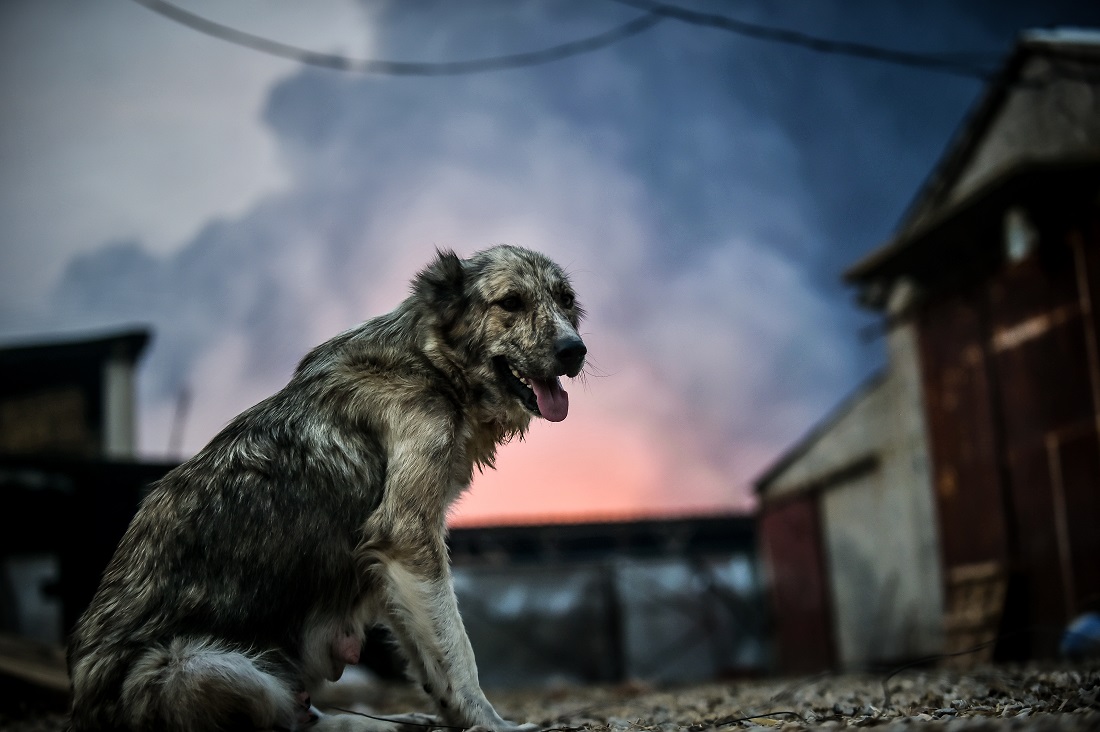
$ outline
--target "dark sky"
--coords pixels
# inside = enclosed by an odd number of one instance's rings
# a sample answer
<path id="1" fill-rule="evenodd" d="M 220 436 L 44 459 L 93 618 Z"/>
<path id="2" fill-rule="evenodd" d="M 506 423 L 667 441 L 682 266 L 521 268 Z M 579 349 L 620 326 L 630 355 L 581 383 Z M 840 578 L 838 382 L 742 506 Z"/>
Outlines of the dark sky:
<path id="1" fill-rule="evenodd" d="M 300 66 L 202 36 L 132 3 L 22 2 L 0 5 L 0 156 L 0 220 L 6 221 L 0 281 L 0 336 L 69 333 L 147 322 L 156 332 L 141 378 L 142 453 L 163 455 L 176 399 L 184 389 L 194 397 L 184 452 L 196 451 L 233 415 L 280 387 L 307 348 L 398 303 L 410 277 L 440 245 L 465 255 L 500 241 L 541 249 L 570 269 L 591 316 L 584 329 L 597 376 L 573 385 L 571 417 L 561 425 L 540 425 L 525 443 L 504 449 L 497 473 L 477 480 L 462 517 L 677 512 L 748 506 L 749 482 L 883 361 L 881 343 L 861 341 L 857 331 L 873 317 L 856 308 L 839 272 L 886 240 L 985 85 L 977 80 L 758 40 L 670 20 L 608 49 L 534 68 L 441 78 L 363 76 Z M 180 5 L 224 23 L 313 49 L 395 60 L 448 61 L 527 51 L 595 34 L 640 14 L 615 2 L 489 0 L 310 3 L 311 14 L 288 2 L 236 6 L 181 0 Z M 1100 7 L 1084 2 L 898 2 L 833 0 L 780 2 L 683 2 L 686 7 L 828 38 L 919 52 L 981 54 L 996 68 L 1023 28 L 1100 25 Z"/>

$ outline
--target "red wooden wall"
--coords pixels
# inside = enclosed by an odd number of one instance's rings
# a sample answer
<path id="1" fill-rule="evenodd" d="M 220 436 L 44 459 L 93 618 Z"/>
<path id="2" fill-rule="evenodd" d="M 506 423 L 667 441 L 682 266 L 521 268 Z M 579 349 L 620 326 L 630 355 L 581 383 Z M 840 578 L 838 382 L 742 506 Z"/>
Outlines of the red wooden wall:
<path id="1" fill-rule="evenodd" d="M 769 502 L 762 507 L 759 525 L 761 548 L 766 565 L 772 573 L 770 584 L 776 662 L 780 671 L 791 674 L 810 673 L 832 668 L 836 660 L 832 626 L 832 611 L 824 558 L 817 494 L 811 493 Z"/>

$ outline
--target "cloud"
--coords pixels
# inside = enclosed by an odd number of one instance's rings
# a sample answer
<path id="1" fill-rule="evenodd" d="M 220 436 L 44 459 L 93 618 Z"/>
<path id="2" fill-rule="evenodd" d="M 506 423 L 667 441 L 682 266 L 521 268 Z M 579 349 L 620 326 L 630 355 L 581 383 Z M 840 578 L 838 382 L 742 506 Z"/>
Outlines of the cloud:
<path id="1" fill-rule="evenodd" d="M 214 215 L 240 216 L 262 196 L 281 189 L 288 181 L 277 157 L 274 140 L 256 123 L 270 84 L 296 70 L 295 64 L 246 51 L 187 30 L 132 2 L 91 4 L 78 0 L 39 3 L 32 0 L 14 0 L 0 4 L 0 100 L 4 108 L 0 133 L 0 215 L 5 223 L 5 241 L 0 247 L 0 270 L 11 274 L 0 286 L 0 326 L 21 325 L 22 319 L 4 322 L 2 310 L 33 298 L 55 281 L 69 259 L 116 239 L 137 239 L 152 252 L 169 253 L 182 247 Z M 319 9 L 299 3 L 272 3 L 271 12 L 256 13 L 250 3 L 186 0 L 187 9 L 239 27 L 314 48 L 371 55 L 370 16 L 352 0 L 325 0 L 324 16 L 328 23 L 317 22 Z"/>
<path id="2" fill-rule="evenodd" d="M 977 85 L 825 57 L 669 22 L 604 52 L 526 71 L 441 79 L 385 79 L 297 69 L 263 92 L 254 106 L 280 171 L 278 185 L 257 188 L 231 206 L 205 205 L 209 212 L 174 246 L 122 229 L 68 262 L 37 324 L 70 329 L 143 321 L 157 334 L 141 373 L 143 452 L 154 456 L 166 448 L 175 400 L 187 388 L 194 400 L 183 446 L 194 452 L 235 414 L 283 385 L 307 349 L 365 318 L 390 310 L 406 295 L 409 279 L 441 246 L 467 253 L 503 241 L 543 250 L 569 268 L 591 316 L 583 328 L 597 376 L 573 385 L 571 417 L 561 425 L 538 425 L 526 443 L 503 448 L 498 471 L 478 478 L 474 492 L 457 508 L 456 520 L 742 508 L 750 503 L 747 482 L 874 367 L 879 352 L 856 341 L 854 325 L 861 318 L 836 280 L 839 269 L 882 239 L 942 147 Z M 499 12 L 492 23 L 449 2 L 393 3 L 370 21 L 388 30 L 372 40 L 379 55 L 392 58 L 466 58 L 550 45 L 632 17 L 632 11 L 611 3 L 580 8 L 484 1 Z M 860 37 L 901 41 L 950 17 L 956 40 L 1002 38 L 948 4 L 914 17 L 904 34 L 894 26 L 897 16 L 876 6 L 859 17 Z M 849 15 L 829 5 L 799 9 L 807 30 L 847 35 Z M 219 91 L 191 112 L 200 119 L 243 81 L 219 85 Z M 151 192 L 127 188 L 127 205 L 138 209 L 167 188 Z M 181 165 L 179 186 L 203 186 L 203 174 Z M 770 5 L 746 9 L 756 20 L 777 20 Z M 90 177 L 105 166 L 94 161 L 77 172 Z M 227 168 L 244 160 L 229 154 Z"/>
<path id="3" fill-rule="evenodd" d="M 395 84 L 354 83 L 306 71 L 274 88 L 265 116 L 283 146 L 294 184 L 240 217 L 212 222 L 174 255 L 154 255 L 135 243 L 119 243 L 72 262 L 56 294 L 59 317 L 71 323 L 148 317 L 159 333 L 142 379 L 150 451 L 165 443 L 170 405 L 183 388 L 195 394 L 185 447 L 194 451 L 233 415 L 282 385 L 305 350 L 365 317 L 391 310 L 406 294 L 408 280 L 440 245 L 466 253 L 497 242 L 517 243 L 544 251 L 569 268 L 592 315 L 584 330 L 595 365 L 607 377 L 593 378 L 577 396 L 568 431 L 532 435 L 529 445 L 508 446 L 498 474 L 478 479 L 479 494 L 459 514 L 511 516 L 603 511 L 627 512 L 745 506 L 744 482 L 781 439 L 789 439 L 822 404 L 806 395 L 843 381 L 847 366 L 840 335 L 795 268 L 757 241 L 710 242 L 703 248 L 687 226 L 680 241 L 661 240 L 655 221 L 656 194 L 622 157 L 620 146 L 594 146 L 567 117 L 527 90 L 500 106 L 498 84 L 467 83 L 444 98 L 414 94 Z M 662 267 L 668 245 L 680 249 L 684 259 L 674 268 Z M 507 482 L 528 484 L 523 494 L 493 488 Z M 812 370 L 797 361 L 806 357 L 817 362 Z"/>

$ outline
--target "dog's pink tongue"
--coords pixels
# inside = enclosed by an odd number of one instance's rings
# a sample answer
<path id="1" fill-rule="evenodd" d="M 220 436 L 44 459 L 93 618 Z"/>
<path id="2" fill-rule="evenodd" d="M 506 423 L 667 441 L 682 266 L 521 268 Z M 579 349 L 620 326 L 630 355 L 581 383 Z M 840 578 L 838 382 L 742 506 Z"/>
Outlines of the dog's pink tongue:
<path id="1" fill-rule="evenodd" d="M 560 422 L 566 418 L 569 406 L 568 393 L 562 388 L 559 378 L 545 380 L 532 378 L 530 382 L 535 393 L 540 414 L 546 419 L 552 422 Z"/>

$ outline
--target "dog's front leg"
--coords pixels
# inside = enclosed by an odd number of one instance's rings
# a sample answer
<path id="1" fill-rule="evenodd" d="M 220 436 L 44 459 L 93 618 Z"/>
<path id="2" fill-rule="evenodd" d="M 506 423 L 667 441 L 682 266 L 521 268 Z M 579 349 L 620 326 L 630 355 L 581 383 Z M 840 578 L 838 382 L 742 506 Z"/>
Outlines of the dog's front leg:
<path id="1" fill-rule="evenodd" d="M 447 505 L 457 492 L 453 489 L 463 476 L 456 476 L 447 452 L 454 442 L 446 434 L 435 439 L 421 431 L 412 439 L 400 442 L 391 453 L 382 501 L 367 522 L 358 552 L 368 585 L 382 603 L 380 608 L 406 656 L 412 673 L 436 706 L 443 721 L 451 725 L 505 731 L 521 728 L 501 718 L 481 691 L 474 655 L 458 610 L 445 542 Z M 436 449 L 424 455 L 424 446 L 434 444 Z M 421 419 L 420 425 L 433 422 Z"/>
<path id="2" fill-rule="evenodd" d="M 477 726 L 500 731 L 520 729 L 520 726 L 502 719 L 489 702 L 480 687 L 474 655 L 460 616 L 444 547 L 440 538 L 429 549 L 416 552 L 414 556 L 402 558 L 391 554 L 379 563 L 375 575 L 380 580 L 386 594 L 388 621 L 424 690 L 434 702 L 442 719 L 448 724 L 470 728 Z"/>

